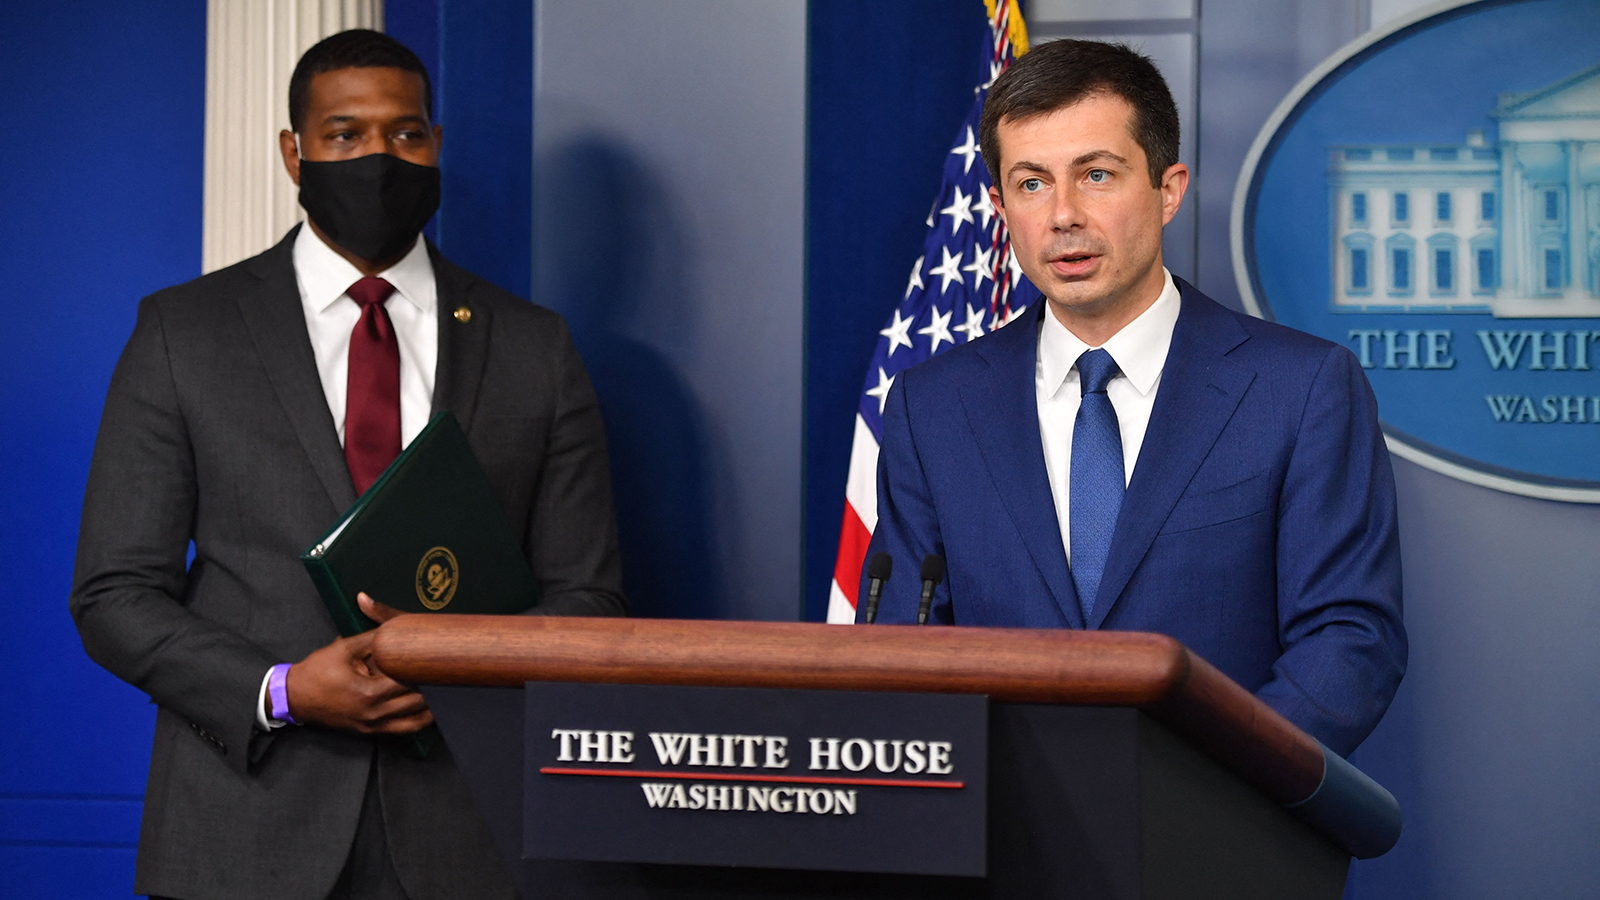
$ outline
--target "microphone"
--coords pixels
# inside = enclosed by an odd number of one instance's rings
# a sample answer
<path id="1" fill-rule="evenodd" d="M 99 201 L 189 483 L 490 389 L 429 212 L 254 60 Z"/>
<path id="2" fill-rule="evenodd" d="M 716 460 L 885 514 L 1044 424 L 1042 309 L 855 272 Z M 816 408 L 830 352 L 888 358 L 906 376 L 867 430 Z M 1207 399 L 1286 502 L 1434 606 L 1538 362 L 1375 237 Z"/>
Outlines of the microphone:
<path id="1" fill-rule="evenodd" d="M 946 560 L 937 554 L 929 554 L 924 559 L 921 571 L 922 590 L 918 610 L 917 625 L 925 625 L 928 619 L 931 607 L 933 592 L 944 579 L 946 572 Z"/>
<path id="2" fill-rule="evenodd" d="M 892 576 L 892 558 L 888 553 L 880 552 L 873 555 L 869 561 L 867 571 L 869 577 L 868 596 L 864 618 L 865 624 L 873 624 L 876 618 L 883 585 Z"/>

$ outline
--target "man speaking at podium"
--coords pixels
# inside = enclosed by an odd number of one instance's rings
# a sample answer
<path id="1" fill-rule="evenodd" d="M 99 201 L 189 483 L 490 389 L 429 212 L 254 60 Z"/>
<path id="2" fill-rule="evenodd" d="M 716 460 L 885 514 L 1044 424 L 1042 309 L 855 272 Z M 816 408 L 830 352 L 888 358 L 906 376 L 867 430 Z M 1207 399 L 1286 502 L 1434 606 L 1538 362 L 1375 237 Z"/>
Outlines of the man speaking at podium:
<path id="1" fill-rule="evenodd" d="M 264 254 L 147 298 L 113 377 L 88 481 L 71 607 L 88 654 L 159 704 L 137 864 L 135 892 L 180 898 L 495 898 L 515 895 L 510 878 L 445 746 L 418 760 L 385 737 L 415 732 L 432 721 L 421 695 L 368 667 L 372 634 L 342 640 L 299 559 L 438 411 L 453 411 L 483 465 L 544 593 L 536 613 L 625 614 L 603 431 L 593 392 L 561 319 L 453 266 L 418 234 L 439 203 L 439 127 L 431 122 L 431 92 L 425 70 L 410 50 L 376 31 L 350 31 L 326 39 L 306 52 L 292 75 L 282 157 L 310 218 Z"/>
<path id="2" fill-rule="evenodd" d="M 1229 311 L 1163 269 L 1160 233 L 1182 202 L 1190 173 L 1178 160 L 1179 118 L 1166 84 L 1151 61 L 1122 46 L 1064 40 L 1039 45 L 998 78 L 985 101 L 980 138 L 994 205 L 1006 222 L 1021 269 L 1048 300 L 1007 327 L 916 366 L 897 379 L 886 399 L 878 484 L 878 522 L 870 548 L 911 566 L 931 553 L 946 557 L 948 577 L 935 593 L 931 621 L 950 624 L 1152 631 L 1174 636 L 1338 754 L 1347 755 L 1372 731 L 1394 695 L 1406 664 L 1394 481 L 1371 390 L 1351 352 L 1321 339 Z M 885 585 L 879 621 L 915 621 L 920 585 L 904 576 Z"/>

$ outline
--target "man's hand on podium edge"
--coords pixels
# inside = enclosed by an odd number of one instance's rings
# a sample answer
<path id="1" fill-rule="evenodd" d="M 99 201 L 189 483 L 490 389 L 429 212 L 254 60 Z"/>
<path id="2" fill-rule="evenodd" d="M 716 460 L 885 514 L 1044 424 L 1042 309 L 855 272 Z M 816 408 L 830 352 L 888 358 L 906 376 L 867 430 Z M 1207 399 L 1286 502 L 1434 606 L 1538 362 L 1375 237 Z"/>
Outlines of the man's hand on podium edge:
<path id="1" fill-rule="evenodd" d="M 375 630 L 354 637 L 337 639 L 292 665 L 285 679 L 290 713 L 297 721 L 365 734 L 409 734 L 432 724 L 433 716 L 419 692 L 382 674 L 371 662 Z M 360 593 L 357 600 L 363 613 L 380 624 L 403 613 Z"/>

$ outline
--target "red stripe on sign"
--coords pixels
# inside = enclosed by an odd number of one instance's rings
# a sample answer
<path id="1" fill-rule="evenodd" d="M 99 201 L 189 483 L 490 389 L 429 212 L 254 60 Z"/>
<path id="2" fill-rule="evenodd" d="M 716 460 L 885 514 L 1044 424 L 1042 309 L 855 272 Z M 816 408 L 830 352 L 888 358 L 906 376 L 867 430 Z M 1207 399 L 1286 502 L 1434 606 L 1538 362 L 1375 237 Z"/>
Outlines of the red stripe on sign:
<path id="1" fill-rule="evenodd" d="M 542 767 L 539 773 L 550 775 L 575 775 L 723 781 L 762 782 L 928 788 L 962 789 L 966 785 L 960 781 L 938 781 L 810 776 L 746 775 L 723 773 L 698 773 L 585 768 Z"/>
<path id="2" fill-rule="evenodd" d="M 844 510 L 839 549 L 834 576 L 835 581 L 852 607 L 856 606 L 862 569 L 872 534 L 862 521 L 848 500 L 844 505 Z"/>

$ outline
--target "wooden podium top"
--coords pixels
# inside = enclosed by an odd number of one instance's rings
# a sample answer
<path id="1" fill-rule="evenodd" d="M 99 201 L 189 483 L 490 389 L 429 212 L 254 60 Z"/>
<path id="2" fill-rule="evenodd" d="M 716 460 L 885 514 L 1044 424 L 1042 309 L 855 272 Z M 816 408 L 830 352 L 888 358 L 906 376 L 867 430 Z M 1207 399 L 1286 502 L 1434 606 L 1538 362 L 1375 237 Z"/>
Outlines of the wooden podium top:
<path id="1" fill-rule="evenodd" d="M 412 615 L 395 618 L 378 629 L 374 653 L 378 666 L 401 682 L 426 685 L 520 686 L 526 681 L 553 681 L 986 694 L 999 701 L 1136 707 L 1146 712 L 1279 802 L 1293 804 L 1315 793 L 1324 776 L 1322 746 L 1176 640 L 1148 633 L 876 625 L 843 626 L 802 623 L 517 616 Z"/>

